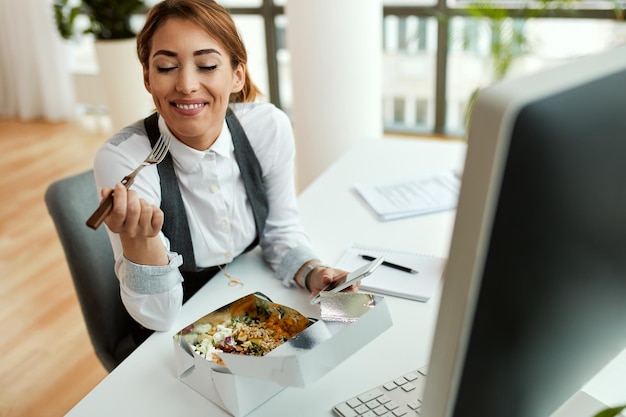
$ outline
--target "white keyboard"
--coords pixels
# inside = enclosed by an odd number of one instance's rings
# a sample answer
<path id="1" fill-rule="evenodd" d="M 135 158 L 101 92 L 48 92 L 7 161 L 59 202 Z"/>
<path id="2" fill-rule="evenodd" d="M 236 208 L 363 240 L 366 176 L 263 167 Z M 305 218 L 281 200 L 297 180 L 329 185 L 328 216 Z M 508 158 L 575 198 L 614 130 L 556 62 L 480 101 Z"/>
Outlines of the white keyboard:
<path id="1" fill-rule="evenodd" d="M 338 404 L 333 407 L 333 412 L 340 417 L 387 417 L 420 416 L 421 403 L 427 374 L 427 366 L 424 366 L 356 396 Z"/>

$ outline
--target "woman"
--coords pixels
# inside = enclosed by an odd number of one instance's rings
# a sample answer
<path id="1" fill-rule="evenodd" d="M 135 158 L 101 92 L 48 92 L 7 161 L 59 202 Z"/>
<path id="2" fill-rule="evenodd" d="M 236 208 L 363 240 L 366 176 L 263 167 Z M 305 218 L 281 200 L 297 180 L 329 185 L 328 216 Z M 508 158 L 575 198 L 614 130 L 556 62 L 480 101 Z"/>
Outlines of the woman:
<path id="1" fill-rule="evenodd" d="M 264 258 L 284 285 L 306 288 L 313 295 L 332 282 L 345 279 L 346 273 L 320 264 L 299 221 L 293 176 L 295 146 L 289 118 L 272 104 L 253 103 L 259 91 L 248 75 L 246 51 L 228 11 L 212 0 L 166 0 L 151 8 L 137 40 L 137 50 L 143 69 L 145 87 L 152 95 L 157 111 L 153 116 L 123 129 L 106 142 L 97 154 L 94 167 L 97 184 L 103 197 L 114 191 L 114 207 L 105 220 L 116 258 L 116 273 L 120 282 L 122 300 L 131 316 L 144 328 L 161 331 L 170 329 L 183 303 L 216 273 L 225 269 L 235 257 L 260 243 Z M 169 154 L 161 164 L 144 168 L 128 191 L 118 182 L 146 157 L 159 134 L 172 137 Z"/>

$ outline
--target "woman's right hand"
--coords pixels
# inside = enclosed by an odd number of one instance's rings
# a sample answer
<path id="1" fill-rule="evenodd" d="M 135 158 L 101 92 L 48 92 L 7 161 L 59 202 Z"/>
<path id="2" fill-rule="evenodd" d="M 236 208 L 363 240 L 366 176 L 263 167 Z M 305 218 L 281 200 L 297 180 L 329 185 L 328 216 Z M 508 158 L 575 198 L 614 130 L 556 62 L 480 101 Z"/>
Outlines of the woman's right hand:
<path id="1" fill-rule="evenodd" d="M 114 233 L 118 234 L 124 250 L 124 256 L 131 261 L 143 265 L 166 265 L 169 261 L 159 234 L 163 225 L 164 215 L 160 208 L 138 197 L 135 191 L 126 189 L 121 183 L 117 183 L 114 189 L 108 188 L 102 189 L 101 194 L 104 199 L 112 192 L 114 193 L 113 205 L 111 211 L 104 220 L 108 228 Z"/>
<path id="2" fill-rule="evenodd" d="M 132 238 L 148 238 L 157 236 L 161 230 L 163 223 L 164 216 L 160 208 L 153 205 L 138 197 L 136 192 L 132 190 L 127 190 L 121 183 L 115 184 L 115 189 L 105 188 L 101 191 L 102 197 L 105 198 L 112 192 L 114 192 L 113 206 L 110 213 L 105 219 L 105 223 L 112 232 Z"/>

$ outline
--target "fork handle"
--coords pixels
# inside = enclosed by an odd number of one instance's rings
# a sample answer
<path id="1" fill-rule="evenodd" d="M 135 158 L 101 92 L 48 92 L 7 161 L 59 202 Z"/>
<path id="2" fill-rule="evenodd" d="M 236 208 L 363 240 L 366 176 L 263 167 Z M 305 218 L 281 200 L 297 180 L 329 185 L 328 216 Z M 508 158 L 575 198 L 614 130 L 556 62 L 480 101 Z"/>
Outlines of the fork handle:
<path id="1" fill-rule="evenodd" d="M 98 207 L 86 222 L 87 226 L 95 230 L 97 230 L 104 220 L 106 216 L 110 213 L 113 203 L 113 191 L 108 196 L 101 201 Z M 134 177 L 129 175 L 123 178 L 121 182 L 127 189 L 131 186 L 134 181 Z"/>
<path id="2" fill-rule="evenodd" d="M 113 193 L 110 193 L 107 197 L 103 199 L 98 207 L 86 222 L 87 226 L 95 230 L 97 230 L 104 220 L 105 217 L 110 213 L 113 203 Z"/>

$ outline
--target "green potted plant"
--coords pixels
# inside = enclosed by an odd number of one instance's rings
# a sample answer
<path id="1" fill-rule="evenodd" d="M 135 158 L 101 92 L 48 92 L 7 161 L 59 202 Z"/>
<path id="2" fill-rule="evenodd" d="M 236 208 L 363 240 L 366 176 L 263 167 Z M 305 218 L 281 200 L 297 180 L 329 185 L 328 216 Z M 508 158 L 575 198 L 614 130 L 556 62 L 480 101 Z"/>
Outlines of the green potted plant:
<path id="1" fill-rule="evenodd" d="M 82 0 L 77 3 L 70 0 L 54 0 L 53 6 L 57 27 L 62 37 L 66 39 L 72 38 L 75 34 L 75 19 L 80 13 L 84 13 L 89 19 L 91 25 L 82 33 L 94 35 L 96 39 L 121 39 L 134 38 L 136 34 L 131 25 L 131 17 L 144 11 L 146 7 L 144 0 Z"/>
<path id="2" fill-rule="evenodd" d="M 501 7 L 502 3 L 495 0 L 471 0 L 465 8 L 468 17 L 487 20 L 491 39 L 489 61 L 494 81 L 504 78 L 515 61 L 529 51 L 529 47 L 525 32 L 524 21 L 541 16 L 549 16 L 557 11 L 564 12 L 569 12 L 575 15 L 575 7 L 582 0 L 540 0 L 536 1 L 522 0 L 517 11 L 510 11 Z M 468 124 L 474 103 L 480 88 L 476 88 L 470 95 L 465 115 L 465 124 Z M 625 14 L 619 0 L 608 0 L 614 5 L 615 18 L 620 21 L 624 20 Z M 522 24 L 514 25 L 509 29 L 504 29 L 504 23 L 509 20 L 516 20 Z"/>
<path id="3" fill-rule="evenodd" d="M 99 70 L 97 75 L 93 79 L 93 89 L 101 89 L 110 118 L 113 130 L 117 130 L 149 114 L 153 108 L 153 103 L 143 84 L 142 69 L 136 54 L 136 30 L 130 19 L 145 12 L 147 8 L 144 0 L 54 0 L 53 6 L 56 23 L 59 33 L 64 39 L 72 40 L 88 34 L 94 38 L 94 47 Z M 89 18 L 89 25 L 81 33 L 77 33 L 76 18 L 82 14 Z"/>
<path id="4" fill-rule="evenodd" d="M 500 80 L 506 76 L 513 63 L 519 58 L 528 52 L 528 44 L 525 32 L 524 22 L 529 19 L 540 16 L 548 16 L 555 10 L 573 10 L 572 6 L 580 0 L 540 0 L 536 2 L 531 2 L 524 0 L 521 7 L 515 12 L 502 8 L 499 3 L 493 0 L 472 0 L 465 9 L 469 17 L 486 20 L 490 35 L 489 63 L 494 81 Z M 466 126 L 469 121 L 474 103 L 480 88 L 476 88 L 469 97 L 465 117 Z M 511 25 L 506 29 L 505 23 L 511 20 L 516 20 L 522 24 Z"/>

